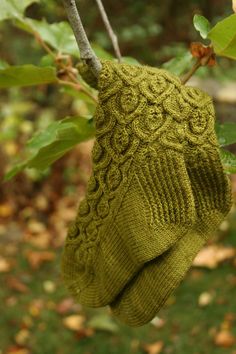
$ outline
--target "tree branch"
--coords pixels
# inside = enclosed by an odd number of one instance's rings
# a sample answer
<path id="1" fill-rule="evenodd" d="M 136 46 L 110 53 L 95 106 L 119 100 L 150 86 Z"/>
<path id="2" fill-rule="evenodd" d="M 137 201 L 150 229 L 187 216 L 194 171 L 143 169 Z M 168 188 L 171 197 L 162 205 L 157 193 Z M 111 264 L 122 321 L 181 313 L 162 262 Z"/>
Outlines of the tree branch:
<path id="1" fill-rule="evenodd" d="M 64 1 L 64 5 L 66 9 L 68 18 L 74 33 L 80 52 L 81 59 L 85 61 L 88 66 L 90 67 L 94 74 L 98 77 L 101 70 L 102 66 L 99 60 L 92 49 L 88 39 L 81 20 L 76 4 L 75 0 L 62 0 Z"/>
<path id="2" fill-rule="evenodd" d="M 102 2 L 102 0 L 96 0 L 96 2 L 97 4 L 102 18 L 107 31 L 112 43 L 114 50 L 114 51 L 119 62 L 121 62 L 122 58 L 118 42 L 118 39 L 112 28 L 109 20 Z"/>
<path id="3" fill-rule="evenodd" d="M 202 60 L 198 59 L 190 70 L 181 80 L 182 84 L 186 84 L 186 83 L 194 74 L 202 65 L 201 66 L 201 61 Z"/>

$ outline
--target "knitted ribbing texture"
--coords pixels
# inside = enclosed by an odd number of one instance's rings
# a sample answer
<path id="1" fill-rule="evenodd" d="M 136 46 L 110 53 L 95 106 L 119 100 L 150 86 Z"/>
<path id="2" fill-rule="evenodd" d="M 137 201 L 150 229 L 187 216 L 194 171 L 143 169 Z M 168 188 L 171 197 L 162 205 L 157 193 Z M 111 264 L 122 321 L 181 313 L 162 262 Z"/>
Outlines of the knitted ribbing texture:
<path id="1" fill-rule="evenodd" d="M 183 129 L 186 133 L 185 137 L 184 152 L 185 161 L 191 186 L 196 208 L 197 218 L 196 222 L 189 232 L 182 237 L 172 248 L 154 260 L 144 265 L 137 275 L 125 288 L 111 306 L 113 313 L 122 321 L 131 326 L 140 326 L 145 324 L 151 320 L 158 312 L 183 279 L 186 273 L 190 267 L 194 258 L 205 243 L 213 234 L 217 229 L 231 208 L 232 203 L 231 186 L 228 176 L 224 173 L 219 154 L 219 148 L 214 129 L 214 111 L 213 104 L 206 99 L 207 95 L 202 92 L 198 89 L 189 87 L 182 87 L 182 98 L 191 105 L 191 112 L 187 118 L 187 120 L 183 120 Z M 186 124 L 189 125 L 189 129 L 194 132 L 195 137 L 190 138 L 186 129 Z"/>

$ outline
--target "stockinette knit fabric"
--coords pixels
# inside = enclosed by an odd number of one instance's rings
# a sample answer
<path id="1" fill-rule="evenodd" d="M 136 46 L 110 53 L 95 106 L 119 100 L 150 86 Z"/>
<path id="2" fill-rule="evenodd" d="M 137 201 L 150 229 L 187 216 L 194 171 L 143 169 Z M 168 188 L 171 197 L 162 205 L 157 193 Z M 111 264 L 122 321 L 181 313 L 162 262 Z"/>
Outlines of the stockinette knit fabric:
<path id="1" fill-rule="evenodd" d="M 78 214 L 68 233 L 64 249 L 62 263 L 62 273 L 66 284 L 71 293 L 81 304 L 93 307 L 103 306 L 110 303 L 146 263 L 154 259 L 168 249 L 193 226 L 196 218 L 194 199 L 185 164 L 183 143 L 186 132 L 190 140 L 197 138 L 191 127 L 192 121 L 184 129 L 183 120 L 191 116 L 191 107 L 181 95 L 181 82 L 177 77 L 164 70 L 143 66 L 139 66 L 103 61 L 98 83 L 99 99 L 95 115 L 96 136 L 92 153 L 93 171 L 89 181 L 85 197 L 79 205 Z"/>
<path id="2" fill-rule="evenodd" d="M 183 118 L 183 125 L 185 133 L 184 146 L 184 156 L 187 170 L 194 198 L 197 215 L 196 221 L 192 228 L 169 250 L 151 262 L 146 263 L 134 279 L 130 281 L 111 306 L 113 313 L 122 321 L 131 326 L 140 326 L 150 321 L 158 312 L 182 280 L 191 265 L 193 260 L 199 251 L 212 234 L 214 233 L 230 210 L 232 202 L 231 188 L 229 178 L 224 173 L 219 154 L 219 148 L 214 129 L 214 110 L 210 97 L 198 89 L 182 86 L 181 95 L 186 104 L 190 106 L 190 114 Z"/>

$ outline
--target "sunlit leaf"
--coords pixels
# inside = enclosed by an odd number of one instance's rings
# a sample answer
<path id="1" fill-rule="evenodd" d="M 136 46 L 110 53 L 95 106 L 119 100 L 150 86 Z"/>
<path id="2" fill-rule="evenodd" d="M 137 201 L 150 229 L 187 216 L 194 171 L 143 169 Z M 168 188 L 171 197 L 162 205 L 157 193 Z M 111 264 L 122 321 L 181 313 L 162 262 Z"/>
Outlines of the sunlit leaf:
<path id="1" fill-rule="evenodd" d="M 79 51 L 73 32 L 68 22 L 61 22 L 50 24 L 45 21 L 46 20 L 41 21 L 25 18 L 25 19 L 17 22 L 18 27 L 30 33 L 38 33 L 41 38 L 58 52 L 66 54 L 69 54 L 74 56 L 79 57 Z"/>
<path id="2" fill-rule="evenodd" d="M 14 18 L 21 18 L 23 15 L 26 8 L 31 4 L 35 2 L 38 2 L 38 0 L 1 0 L 0 3 L 0 21 L 3 20 Z"/>
<path id="3" fill-rule="evenodd" d="M 206 39 L 209 31 L 210 31 L 210 26 L 211 28 L 209 21 L 203 16 L 199 15 L 195 15 L 193 19 L 193 23 L 196 30 L 200 32 L 201 37 L 204 39 Z"/>
<path id="4" fill-rule="evenodd" d="M 236 123 L 232 123 L 228 122 L 229 123 L 220 124 L 216 124 L 216 131 L 219 143 L 222 146 L 227 146 L 236 143 Z"/>
<path id="5" fill-rule="evenodd" d="M 217 23 L 215 27 L 214 26 L 208 34 L 208 38 L 211 39 L 214 49 L 215 53 L 219 55 L 231 58 L 236 60 L 236 13 Z"/>
<path id="6" fill-rule="evenodd" d="M 19 87 L 38 85 L 52 83 L 57 81 L 56 70 L 52 67 L 45 67 L 43 68 L 32 65 L 25 65 L 21 66 L 10 66 L 4 69 L 0 69 L 0 88 Z"/>

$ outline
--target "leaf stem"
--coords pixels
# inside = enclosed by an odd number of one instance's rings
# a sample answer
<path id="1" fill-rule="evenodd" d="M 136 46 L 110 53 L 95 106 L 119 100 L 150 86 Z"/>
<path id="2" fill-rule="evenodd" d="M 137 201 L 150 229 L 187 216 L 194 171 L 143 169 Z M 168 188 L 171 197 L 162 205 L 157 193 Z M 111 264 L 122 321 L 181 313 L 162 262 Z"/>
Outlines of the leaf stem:
<path id="1" fill-rule="evenodd" d="M 58 83 L 61 85 L 69 86 L 73 88 L 78 91 L 83 92 L 88 96 L 97 104 L 98 101 L 97 100 L 93 95 L 78 83 L 70 82 L 71 81 L 60 80 L 59 78 Z"/>

